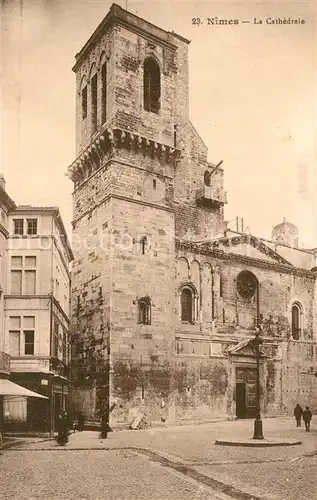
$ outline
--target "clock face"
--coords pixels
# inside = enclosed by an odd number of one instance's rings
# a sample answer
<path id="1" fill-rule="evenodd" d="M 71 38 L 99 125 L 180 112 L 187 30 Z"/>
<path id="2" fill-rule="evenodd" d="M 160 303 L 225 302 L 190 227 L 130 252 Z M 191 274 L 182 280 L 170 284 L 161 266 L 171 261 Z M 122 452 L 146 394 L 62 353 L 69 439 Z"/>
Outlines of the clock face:
<path id="1" fill-rule="evenodd" d="M 239 275 L 237 281 L 237 286 L 239 295 L 245 298 L 249 298 L 253 297 L 256 291 L 257 287 L 257 280 L 255 276 L 249 271 L 242 271 Z"/>

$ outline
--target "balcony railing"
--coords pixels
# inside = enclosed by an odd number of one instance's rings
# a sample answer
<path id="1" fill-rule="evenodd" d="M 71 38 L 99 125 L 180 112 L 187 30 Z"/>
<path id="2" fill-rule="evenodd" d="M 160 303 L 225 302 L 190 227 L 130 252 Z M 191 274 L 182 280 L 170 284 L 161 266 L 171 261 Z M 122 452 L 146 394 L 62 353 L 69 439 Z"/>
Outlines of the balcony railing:
<path id="1" fill-rule="evenodd" d="M 10 355 L 6 353 L 0 351 L 0 374 L 9 374 L 10 372 Z"/>
<path id="2" fill-rule="evenodd" d="M 200 203 L 208 205 L 219 205 L 217 206 L 223 205 L 227 203 L 227 193 L 223 190 L 214 186 L 208 186 L 204 185 L 203 187 L 197 190 L 196 195 L 196 199 L 197 203 Z"/>

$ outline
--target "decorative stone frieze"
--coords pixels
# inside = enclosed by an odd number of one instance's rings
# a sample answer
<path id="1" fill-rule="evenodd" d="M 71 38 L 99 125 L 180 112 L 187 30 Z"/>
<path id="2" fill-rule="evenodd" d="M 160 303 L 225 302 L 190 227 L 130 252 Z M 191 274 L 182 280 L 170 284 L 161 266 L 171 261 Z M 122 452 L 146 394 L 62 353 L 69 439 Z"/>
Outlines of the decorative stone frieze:
<path id="1" fill-rule="evenodd" d="M 132 132 L 117 128 L 105 127 L 98 134 L 89 145 L 69 167 L 66 175 L 75 183 L 76 187 L 82 183 L 85 179 L 91 175 L 94 168 L 99 168 L 101 162 L 105 155 L 109 154 L 113 154 L 115 150 L 122 149 L 141 153 L 144 157 L 157 158 L 160 162 L 168 164 L 175 164 L 180 156 L 180 150 L 170 146 L 149 139 Z"/>

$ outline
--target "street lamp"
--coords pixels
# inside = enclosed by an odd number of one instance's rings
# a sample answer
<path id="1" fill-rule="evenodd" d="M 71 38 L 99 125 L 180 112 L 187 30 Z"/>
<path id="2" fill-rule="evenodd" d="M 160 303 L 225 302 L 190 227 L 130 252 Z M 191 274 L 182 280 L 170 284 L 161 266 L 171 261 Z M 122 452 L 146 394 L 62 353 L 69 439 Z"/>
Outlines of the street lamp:
<path id="1" fill-rule="evenodd" d="M 255 337 L 250 341 L 255 349 L 256 355 L 256 417 L 254 423 L 254 432 L 253 439 L 264 439 L 263 434 L 263 430 L 261 417 L 260 394 L 260 346 L 263 342 L 263 340 L 260 336 L 262 329 L 262 325 L 256 326 Z"/>

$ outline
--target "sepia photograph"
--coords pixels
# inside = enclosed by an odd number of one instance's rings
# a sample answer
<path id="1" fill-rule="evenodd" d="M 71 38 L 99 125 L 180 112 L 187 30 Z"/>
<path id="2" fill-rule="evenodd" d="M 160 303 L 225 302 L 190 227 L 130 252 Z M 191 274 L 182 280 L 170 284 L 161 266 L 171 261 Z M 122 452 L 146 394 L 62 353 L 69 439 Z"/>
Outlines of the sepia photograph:
<path id="1" fill-rule="evenodd" d="M 313 1 L 197 0 L 1 0 L 0 265 L 0 498 L 9 500 L 317 500 L 317 4 Z"/>

